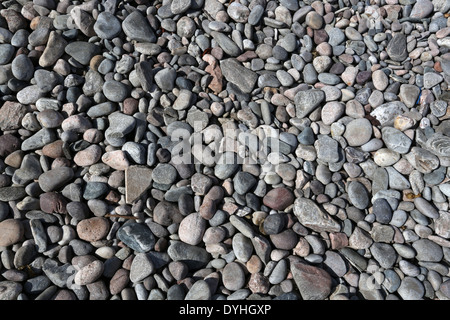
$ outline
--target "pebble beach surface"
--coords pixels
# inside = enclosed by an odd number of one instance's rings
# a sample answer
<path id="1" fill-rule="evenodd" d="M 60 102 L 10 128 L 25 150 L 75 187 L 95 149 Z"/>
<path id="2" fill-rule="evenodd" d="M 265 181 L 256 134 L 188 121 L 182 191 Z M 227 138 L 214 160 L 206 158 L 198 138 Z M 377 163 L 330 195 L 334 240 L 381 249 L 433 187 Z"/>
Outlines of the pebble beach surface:
<path id="1" fill-rule="evenodd" d="M 9 0 L 0 2 L 0 300 L 450 300 L 450 91 L 450 1 L 446 0 L 154 0 Z"/>

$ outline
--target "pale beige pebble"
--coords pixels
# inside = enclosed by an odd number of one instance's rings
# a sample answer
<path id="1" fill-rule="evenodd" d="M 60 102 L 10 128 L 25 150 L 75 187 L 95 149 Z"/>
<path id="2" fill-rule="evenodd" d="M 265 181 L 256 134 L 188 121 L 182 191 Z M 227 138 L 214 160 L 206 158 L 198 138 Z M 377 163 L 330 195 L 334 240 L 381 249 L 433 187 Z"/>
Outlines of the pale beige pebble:
<path id="1" fill-rule="evenodd" d="M 114 150 L 116 151 L 105 152 L 107 153 L 103 154 L 101 159 L 103 163 L 107 164 L 108 165 L 112 168 L 116 170 L 124 170 L 129 167 L 130 164 L 128 160 L 124 151 L 120 150 Z"/>
<path id="2" fill-rule="evenodd" d="M 353 86 L 354 83 L 357 75 L 359 71 L 360 70 L 356 67 L 348 66 L 341 75 L 341 80 L 342 78 L 343 82 L 349 86 Z"/>
<path id="3" fill-rule="evenodd" d="M 85 131 L 83 135 L 83 140 L 87 141 L 91 143 L 99 143 L 103 141 L 104 136 L 102 131 L 95 128 L 90 128 Z"/>
<path id="4" fill-rule="evenodd" d="M 311 248 L 308 241 L 305 238 L 301 237 L 298 242 L 293 251 L 294 254 L 301 257 L 305 257 L 309 255 L 310 254 Z"/>
<path id="5" fill-rule="evenodd" d="M 6 247 L 17 243 L 22 240 L 24 233 L 24 228 L 22 224 L 19 220 L 11 219 L 7 219 L 0 222 L 0 247 Z"/>
<path id="6" fill-rule="evenodd" d="M 447 28 L 444 28 L 436 32 L 436 38 L 440 39 L 444 38 L 449 35 L 450 35 L 450 27 L 445 27 Z"/>
<path id="7" fill-rule="evenodd" d="M 385 167 L 388 166 L 394 165 L 400 158 L 400 154 L 394 151 L 387 148 L 382 148 L 378 150 L 377 150 L 374 155 L 374 162 L 379 166 Z"/>
<path id="8" fill-rule="evenodd" d="M 102 151 L 101 147 L 95 144 L 91 145 L 85 149 L 80 151 L 75 154 L 74 159 L 75 164 L 82 167 L 87 166 L 93 165 L 99 161 L 102 155 Z"/>
<path id="9" fill-rule="evenodd" d="M 414 168 L 409 161 L 404 158 L 401 159 L 393 165 L 394 169 L 395 169 L 399 172 L 404 175 L 409 175 L 414 169 Z"/>
<path id="10" fill-rule="evenodd" d="M 94 260 L 94 261 L 81 268 L 75 275 L 74 282 L 78 285 L 86 285 L 94 282 L 99 279 L 102 274 L 104 269 L 104 265 L 102 261 L 98 260 Z"/>
<path id="11" fill-rule="evenodd" d="M 372 79 L 374 87 L 378 90 L 382 91 L 386 89 L 389 83 L 389 81 L 388 77 L 385 72 L 384 72 L 381 70 L 376 70 L 376 71 L 372 73 Z"/>
<path id="12" fill-rule="evenodd" d="M 394 123 L 394 128 L 395 128 L 401 131 L 404 131 L 413 127 L 414 127 L 417 122 L 416 120 L 406 116 L 402 115 L 399 115 L 395 118 Z"/>
<path id="13" fill-rule="evenodd" d="M 100 240 L 105 238 L 109 232 L 110 224 L 108 219 L 101 217 L 95 217 L 91 218 L 82 220 L 78 223 L 76 228 L 79 238 L 86 241 L 91 242 Z"/>

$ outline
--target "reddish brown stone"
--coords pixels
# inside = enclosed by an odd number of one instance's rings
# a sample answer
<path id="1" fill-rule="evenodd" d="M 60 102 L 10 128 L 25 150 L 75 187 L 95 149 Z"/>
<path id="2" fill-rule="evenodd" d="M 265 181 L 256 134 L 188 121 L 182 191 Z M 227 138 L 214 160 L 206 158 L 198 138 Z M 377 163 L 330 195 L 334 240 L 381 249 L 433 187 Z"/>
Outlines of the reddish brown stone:
<path id="1" fill-rule="evenodd" d="M 55 159 L 60 157 L 64 157 L 64 153 L 62 147 L 64 142 L 61 140 L 57 140 L 43 147 L 42 152 L 45 156 Z"/>
<path id="2" fill-rule="evenodd" d="M 257 273 L 253 273 L 250 278 L 248 285 L 249 289 L 254 293 L 256 293 L 267 294 L 269 290 L 270 286 L 270 283 L 268 279 L 263 273 L 259 272 Z"/>
<path id="3" fill-rule="evenodd" d="M 43 212 L 50 213 L 67 213 L 66 207 L 68 202 L 66 198 L 62 195 L 58 193 L 54 192 L 49 192 L 42 194 L 40 197 L 40 207 Z"/>
<path id="4" fill-rule="evenodd" d="M 110 291 L 111 294 L 114 295 L 118 294 L 128 285 L 129 281 L 129 271 L 123 268 L 121 268 L 116 272 L 112 278 L 111 278 L 109 287 Z"/>
<path id="5" fill-rule="evenodd" d="M 273 189 L 266 194 L 263 199 L 263 203 L 268 207 L 275 210 L 283 210 L 285 209 L 294 202 L 294 194 L 289 189 L 282 187 L 277 188 Z"/>
<path id="6" fill-rule="evenodd" d="M 20 128 L 22 119 L 27 111 L 26 107 L 21 104 L 17 102 L 10 101 L 6 101 L 0 109 L 0 130 L 4 131 L 11 130 L 15 130 Z"/>
<path id="7" fill-rule="evenodd" d="M 95 241 L 101 240 L 101 239 L 105 238 L 109 231 L 109 227 L 110 227 L 108 219 L 101 217 L 93 217 L 93 218 L 81 220 L 77 225 L 77 232 L 80 239 L 90 242 Z"/>
<path id="8" fill-rule="evenodd" d="M 1 136 L 0 137 L 0 155 L 1 157 L 5 157 L 15 151 L 20 149 L 21 144 L 21 140 L 15 136 L 11 134 L 6 134 Z"/>
<path id="9" fill-rule="evenodd" d="M 329 235 L 331 244 L 331 248 L 334 250 L 338 250 L 348 246 L 348 238 L 346 234 L 344 233 L 337 232 L 335 233 L 330 233 Z"/>
<path id="10" fill-rule="evenodd" d="M 129 97 L 130 98 L 126 98 L 123 103 L 123 113 L 128 115 L 132 115 L 138 111 L 138 106 L 139 102 L 136 99 Z"/>

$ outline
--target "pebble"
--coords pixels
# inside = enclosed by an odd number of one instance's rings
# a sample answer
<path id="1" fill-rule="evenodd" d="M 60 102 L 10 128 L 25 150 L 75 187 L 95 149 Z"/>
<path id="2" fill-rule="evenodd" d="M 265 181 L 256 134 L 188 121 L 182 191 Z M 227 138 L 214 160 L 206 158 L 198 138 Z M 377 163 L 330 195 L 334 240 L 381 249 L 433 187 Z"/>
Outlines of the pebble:
<path id="1" fill-rule="evenodd" d="M 450 6 L 443 0 L 388 0 L 380 2 L 335 1 L 328 3 L 293 0 L 240 2 L 174 0 L 154 7 L 142 0 L 119 5 L 113 0 L 100 2 L 37 0 L 2 4 L 0 34 L 0 170 L 0 227 L 1 265 L 0 299 L 41 300 L 105 300 L 112 299 L 135 300 L 366 299 L 448 299 L 447 271 L 449 226 L 447 169 L 449 162 L 448 86 L 450 71 L 448 16 Z M 195 163 L 179 163 L 195 155 Z M 29 278 L 27 265 L 37 274 Z"/>

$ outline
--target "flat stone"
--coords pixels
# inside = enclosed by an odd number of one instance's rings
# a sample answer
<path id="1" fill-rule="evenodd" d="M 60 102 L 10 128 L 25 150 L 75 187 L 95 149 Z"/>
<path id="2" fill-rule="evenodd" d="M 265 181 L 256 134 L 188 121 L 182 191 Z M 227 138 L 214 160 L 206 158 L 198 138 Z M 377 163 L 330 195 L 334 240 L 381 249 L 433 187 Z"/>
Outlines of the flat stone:
<path id="1" fill-rule="evenodd" d="M 368 192 L 364 185 L 361 183 L 357 181 L 351 181 L 348 186 L 347 189 L 349 199 L 353 205 L 359 209 L 364 209 L 368 206 L 370 201 Z"/>
<path id="2" fill-rule="evenodd" d="M 125 169 L 125 178 L 126 198 L 126 202 L 130 204 L 132 203 L 146 193 L 151 186 L 152 182 L 152 169 L 144 166 L 130 166 Z"/>
<path id="3" fill-rule="evenodd" d="M 202 218 L 201 214 L 195 212 L 190 214 L 183 219 L 180 224 L 178 232 L 181 241 L 191 245 L 197 245 L 201 242 L 206 229 L 206 224 L 207 226 L 206 220 Z"/>
<path id="4" fill-rule="evenodd" d="M 428 201 L 421 197 L 419 197 L 414 199 L 414 203 L 417 210 L 419 210 L 421 213 L 430 218 L 435 219 L 439 217 L 439 213 L 437 209 L 431 204 Z"/>
<path id="5" fill-rule="evenodd" d="M 428 0 L 418 0 L 414 5 L 411 11 L 410 16 L 412 18 L 416 18 L 421 19 L 425 18 L 430 15 L 433 11 L 434 7 L 433 2 Z"/>
<path id="6" fill-rule="evenodd" d="M 77 225 L 77 233 L 80 239 L 90 242 L 97 241 L 104 239 L 107 235 L 109 231 L 110 227 L 109 221 L 105 218 L 101 217 L 95 217 L 87 219 L 81 220 Z"/>
<path id="7" fill-rule="evenodd" d="M 365 144 L 370 141 L 373 132 L 372 127 L 370 121 L 364 118 L 360 118 L 350 121 L 346 126 L 344 136 L 350 146 L 361 146 Z"/>
<path id="8" fill-rule="evenodd" d="M 76 41 L 70 43 L 66 45 L 64 51 L 73 58 L 80 63 L 84 65 L 89 65 L 91 58 L 100 53 L 100 47 L 94 44 L 89 42 L 80 41 Z"/>
<path id="9" fill-rule="evenodd" d="M 112 39 L 120 34 L 122 30 L 121 24 L 119 20 L 115 16 L 109 12 L 105 11 L 106 12 L 101 12 L 98 16 L 93 28 L 95 32 L 100 38 L 105 39 Z"/>
<path id="10" fill-rule="evenodd" d="M 382 130 L 382 138 L 387 147 L 391 150 L 397 152 L 401 154 L 406 154 L 409 150 L 413 141 L 401 131 L 391 127 L 384 127 Z"/>
<path id="11" fill-rule="evenodd" d="M 203 248 L 198 246 L 194 246 L 178 241 L 171 241 L 167 252 L 173 261 L 179 261 L 183 262 L 187 265 L 190 270 L 196 270 L 201 268 L 207 265 L 210 260 L 210 254 Z"/>
<path id="12" fill-rule="evenodd" d="M 425 289 L 423 285 L 418 279 L 414 277 L 407 276 L 403 279 L 402 279 L 401 283 L 397 291 L 403 300 L 421 300 L 425 293 Z"/>

